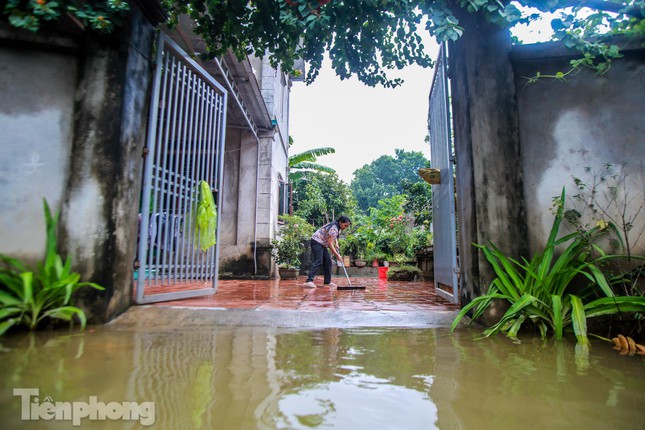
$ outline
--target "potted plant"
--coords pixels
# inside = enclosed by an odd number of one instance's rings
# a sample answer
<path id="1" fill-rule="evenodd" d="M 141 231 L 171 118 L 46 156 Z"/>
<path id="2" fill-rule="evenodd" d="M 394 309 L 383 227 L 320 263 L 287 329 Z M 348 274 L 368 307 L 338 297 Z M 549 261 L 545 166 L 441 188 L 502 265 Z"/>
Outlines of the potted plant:
<path id="1" fill-rule="evenodd" d="M 313 234 L 313 227 L 300 217 L 287 215 L 283 215 L 279 218 L 285 223 L 280 227 L 279 236 L 271 242 L 272 246 L 271 253 L 278 265 L 279 274 L 282 279 L 295 279 L 298 275 L 301 263 L 300 258 L 305 249 L 303 242 Z"/>
<path id="2" fill-rule="evenodd" d="M 383 263 L 387 257 L 387 255 L 381 251 L 373 250 L 374 251 L 370 251 L 365 254 L 365 258 L 368 262 L 371 261 L 373 267 L 378 267 L 378 266 L 383 264 Z"/>
<path id="3" fill-rule="evenodd" d="M 366 266 L 367 265 L 367 261 L 364 257 L 364 252 L 363 254 L 362 252 L 358 254 L 357 257 L 354 262 L 355 266 L 361 268 Z"/>

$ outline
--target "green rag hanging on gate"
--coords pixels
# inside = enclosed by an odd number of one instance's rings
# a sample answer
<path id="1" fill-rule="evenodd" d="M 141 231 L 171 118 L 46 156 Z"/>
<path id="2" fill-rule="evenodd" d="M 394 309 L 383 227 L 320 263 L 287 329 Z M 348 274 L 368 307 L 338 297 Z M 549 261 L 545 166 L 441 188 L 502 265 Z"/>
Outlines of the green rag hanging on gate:
<path id="1" fill-rule="evenodd" d="M 213 198 L 213 194 L 208 183 L 202 180 L 198 185 L 199 200 L 197 206 L 195 225 L 195 242 L 199 244 L 200 248 L 204 251 L 216 244 L 216 236 L 217 214 L 216 206 Z"/>

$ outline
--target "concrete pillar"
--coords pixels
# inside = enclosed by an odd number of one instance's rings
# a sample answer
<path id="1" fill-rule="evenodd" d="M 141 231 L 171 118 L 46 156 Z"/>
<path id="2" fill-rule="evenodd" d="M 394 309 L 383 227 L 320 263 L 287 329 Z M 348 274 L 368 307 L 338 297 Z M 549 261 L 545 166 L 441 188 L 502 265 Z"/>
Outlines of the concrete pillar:
<path id="1" fill-rule="evenodd" d="M 464 34 L 450 49 L 449 72 L 451 80 L 452 102 L 455 128 L 456 178 L 459 240 L 461 301 L 462 306 L 483 293 L 495 275 L 483 255 L 473 247 L 472 243 L 484 244 L 491 241 L 512 258 L 527 254 L 527 230 L 523 197 L 517 106 L 512 65 L 510 59 L 510 35 L 507 31 L 487 22 L 481 14 L 472 14 L 462 10 L 457 13 L 461 26 L 466 29 Z"/>
<path id="2" fill-rule="evenodd" d="M 71 162 L 63 201 L 61 217 L 61 245 L 63 254 L 72 256 L 74 267 L 84 280 L 90 280 L 105 287 L 105 292 L 87 288 L 79 291 L 77 303 L 85 310 L 90 321 L 98 323 L 108 321 L 127 309 L 132 302 L 133 266 L 136 253 L 137 221 L 141 184 L 142 161 L 151 75 L 150 61 L 154 34 L 154 25 L 135 2 L 129 23 L 109 37 L 86 38 L 81 45 L 79 77 L 77 87 Z"/>

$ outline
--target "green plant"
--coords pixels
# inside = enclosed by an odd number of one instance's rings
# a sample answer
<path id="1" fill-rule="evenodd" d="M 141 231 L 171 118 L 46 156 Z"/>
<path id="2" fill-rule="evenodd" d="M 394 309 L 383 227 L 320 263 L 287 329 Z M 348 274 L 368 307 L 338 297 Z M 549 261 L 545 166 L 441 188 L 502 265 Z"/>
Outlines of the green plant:
<path id="1" fill-rule="evenodd" d="M 405 254 L 395 254 L 390 258 L 388 260 L 389 262 L 393 262 L 399 265 L 404 265 L 409 262 L 416 259 L 414 258 L 416 257 L 411 257 Z"/>
<path id="2" fill-rule="evenodd" d="M 1 13 L 9 16 L 9 22 L 15 27 L 33 31 L 39 30 L 43 21 L 54 21 L 65 15 L 72 17 L 82 26 L 88 26 L 94 30 L 105 32 L 111 32 L 115 25 L 121 25 L 126 12 L 131 9 L 127 0 L 108 0 L 91 2 L 76 0 L 32 0 L 28 1 L 18 0 L 8 0 Z"/>
<path id="3" fill-rule="evenodd" d="M 641 220 L 645 205 L 642 173 L 626 175 L 623 167 L 617 170 L 611 163 L 605 163 L 601 169 L 594 170 L 590 167 L 583 168 L 585 175 L 581 177 L 571 176 L 578 192 L 570 198 L 574 206 L 563 214 L 565 221 L 577 230 L 587 229 L 591 225 L 607 225 L 613 228 L 608 233 L 608 245 L 612 252 L 619 250 L 627 257 L 613 262 L 609 268 L 615 275 L 611 284 L 616 294 L 635 295 L 643 295 L 643 291 L 638 285 L 638 281 L 642 276 L 645 266 L 639 261 L 632 258 L 636 253 L 642 252 L 641 240 L 645 231 L 645 225 Z"/>
<path id="4" fill-rule="evenodd" d="M 381 264 L 387 259 L 387 255 L 383 252 L 375 250 L 370 251 L 366 252 L 365 256 L 365 260 L 371 262 L 375 260 L 376 260 Z"/>
<path id="5" fill-rule="evenodd" d="M 86 324 L 86 316 L 82 310 L 69 304 L 74 292 L 83 287 L 87 286 L 100 290 L 105 288 L 91 282 L 79 282 L 80 274 L 71 271 L 71 261 L 69 257 L 64 262 L 57 251 L 57 224 L 59 215 L 53 217 L 46 201 L 44 201 L 44 208 L 46 224 L 46 249 L 44 261 L 38 264 L 35 270 L 20 260 L 3 255 L 0 258 L 4 264 L 0 269 L 0 335 L 4 334 L 10 327 L 22 325 L 26 326 L 31 330 L 36 329 L 41 322 L 50 319 L 55 319 L 73 322 L 73 316 L 77 317 L 83 330 Z"/>
<path id="6" fill-rule="evenodd" d="M 409 281 L 413 280 L 417 277 L 421 277 L 422 273 L 421 269 L 415 266 L 409 265 L 399 265 L 401 266 L 389 267 L 387 274 L 387 278 L 390 280 L 396 280 Z"/>
<path id="7" fill-rule="evenodd" d="M 598 226 L 584 232 L 578 231 L 557 239 L 560 225 L 563 219 L 563 206 L 565 199 L 565 190 L 563 189 L 557 208 L 553 225 L 544 251 L 535 255 L 530 261 L 524 260 L 520 261 L 507 257 L 493 244 L 475 246 L 481 249 L 486 259 L 492 266 L 497 276 L 490 284 L 487 293 L 474 299 L 459 312 L 451 327 L 451 332 L 466 314 L 473 310 L 472 320 L 479 318 L 495 298 L 510 302 L 510 307 L 498 323 L 486 329 L 484 335 L 489 336 L 500 331 L 514 339 L 525 323 L 530 323 L 539 330 L 544 339 L 550 331 L 554 333 L 557 339 L 561 339 L 565 330 L 571 325 L 580 344 L 587 344 L 587 318 L 624 312 L 645 312 L 645 297 L 615 296 L 604 274 L 599 266 L 603 261 L 623 256 L 607 255 L 593 242 L 595 237 L 605 232 L 606 226 Z M 581 278 L 589 283 L 574 291 L 572 280 Z M 589 248 L 594 249 L 600 256 L 589 261 Z M 556 247 L 565 246 L 564 250 L 556 258 Z"/>
<path id="8" fill-rule="evenodd" d="M 313 233 L 314 228 L 302 218 L 296 216 L 282 215 L 280 218 L 284 223 L 280 229 L 279 237 L 273 240 L 271 252 L 277 263 L 280 267 L 295 268 L 299 268 L 300 264 L 300 256 L 304 250 L 303 241 L 307 240 Z"/>
<path id="9" fill-rule="evenodd" d="M 425 226 L 420 228 L 416 228 L 414 231 L 414 238 L 413 242 L 415 246 L 413 247 L 415 252 L 425 251 L 426 248 L 433 246 L 433 232 L 429 231 Z"/>

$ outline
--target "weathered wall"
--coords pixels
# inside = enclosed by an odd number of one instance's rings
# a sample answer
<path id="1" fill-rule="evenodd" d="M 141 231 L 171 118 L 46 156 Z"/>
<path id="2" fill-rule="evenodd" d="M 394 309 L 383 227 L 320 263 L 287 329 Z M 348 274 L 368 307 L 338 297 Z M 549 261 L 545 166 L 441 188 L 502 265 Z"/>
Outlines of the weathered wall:
<path id="1" fill-rule="evenodd" d="M 279 178 L 287 180 L 288 148 L 288 122 L 289 80 L 282 72 L 271 67 L 267 58 L 249 57 L 261 94 L 261 98 L 274 128 L 259 128 L 257 137 L 248 130 L 231 127 L 227 128 L 226 151 L 224 173 L 224 190 L 222 210 L 220 245 L 220 277 L 249 278 L 264 278 L 277 276 L 275 265 L 270 256 L 270 244 L 278 228 Z"/>
<path id="2" fill-rule="evenodd" d="M 18 166 L 17 170 L 7 169 L 12 174 L 2 176 L 2 195 L 11 195 L 22 189 L 21 204 L 0 206 L 0 217 L 4 220 L 24 219 L 30 226 L 13 232 L 19 236 L 10 241 L 3 229 L 0 251 L 32 260 L 39 260 L 43 254 L 42 197 L 51 202 L 54 210 L 61 210 L 59 232 L 61 253 L 72 257 L 73 269 L 81 274 L 83 280 L 96 282 L 106 288 L 101 292 L 91 289 L 80 290 L 75 298 L 76 304 L 85 309 L 90 322 L 104 322 L 124 311 L 131 304 L 139 194 L 141 183 L 141 156 L 144 144 L 149 84 L 151 76 L 150 63 L 154 26 L 145 13 L 159 13 L 155 1 L 143 1 L 145 12 L 134 2 L 129 23 L 109 37 L 89 33 L 66 37 L 44 31 L 35 34 L 4 27 L 1 36 L 4 47 L 0 51 L 8 61 L 0 72 L 0 82 L 10 86 L 12 97 L 0 99 L 2 121 L 9 121 L 3 129 L 2 147 L 12 149 L 3 151 L 2 164 Z M 32 180 L 25 179 L 25 174 L 33 171 Z M 12 47 L 21 47 L 20 52 L 15 52 Z M 25 244 L 17 248 L 15 242 Z"/>
<path id="3" fill-rule="evenodd" d="M 526 229 L 518 137 L 518 123 L 513 72 L 510 61 L 510 36 L 507 32 L 487 22 L 482 15 L 458 11 L 460 25 L 478 31 L 467 31 L 452 47 L 449 61 L 453 110 L 456 165 L 457 210 L 459 222 L 459 240 L 461 303 L 465 305 L 480 294 L 495 275 L 481 253 L 473 247 L 472 243 L 484 244 L 489 241 L 494 243 L 508 255 L 518 257 L 527 254 L 527 242 L 518 238 L 526 237 Z"/>
<path id="4" fill-rule="evenodd" d="M 62 51 L 48 52 L 28 48 L 18 38 L 10 39 L 11 30 L 6 27 L 1 29 L 4 42 L 0 49 L 0 144 L 3 153 L 0 159 L 0 239 L 0 253 L 32 261 L 41 259 L 45 248 L 45 228 L 42 198 L 46 198 L 53 212 L 60 210 L 70 159 L 73 128 L 74 100 L 72 96 L 75 91 L 78 61 L 74 52 L 77 45 L 73 39 L 60 39 L 54 40 Z M 35 40 L 45 41 L 49 39 L 41 38 Z"/>
<path id="5" fill-rule="evenodd" d="M 223 196 L 220 236 L 220 273 L 222 277 L 241 277 L 268 276 L 270 271 L 270 260 L 264 256 L 262 250 L 257 251 L 257 261 L 254 261 L 254 243 L 259 233 L 258 226 L 264 224 L 265 214 L 256 211 L 256 198 L 258 186 L 258 144 L 254 135 L 249 132 L 238 129 L 227 128 L 224 179 L 223 187 L 226 191 Z"/>
<path id="6" fill-rule="evenodd" d="M 607 185 L 618 184 L 618 195 L 615 203 L 608 203 L 602 194 L 608 190 L 605 184 L 600 186 L 600 206 L 609 208 L 610 214 L 601 214 L 584 220 L 593 226 L 599 218 L 619 217 L 623 203 L 627 203 L 627 216 L 636 220 L 629 235 L 635 252 L 645 255 L 645 237 L 640 234 L 644 229 L 645 194 L 645 123 L 643 114 L 645 110 L 645 50 L 626 51 L 624 58 L 614 61 L 609 72 L 601 76 L 587 70 L 568 77 L 566 81 L 544 78 L 534 83 L 527 83 L 526 77 L 536 76 L 537 71 L 546 76 L 569 70 L 569 53 L 553 44 L 516 46 L 513 57 L 519 106 L 522 166 L 528 223 L 528 239 L 532 253 L 539 251 L 546 241 L 553 221 L 553 215 L 549 210 L 553 197 L 560 195 L 562 188 L 566 187 L 568 198 L 565 207 L 575 209 L 588 216 L 591 212 L 572 198 L 577 193 L 572 176 L 591 183 L 594 172 L 604 173 Z M 618 176 L 614 181 L 602 166 L 609 162 Z M 622 188 L 621 179 L 627 188 Z M 640 237 L 640 243 L 634 243 Z"/>

